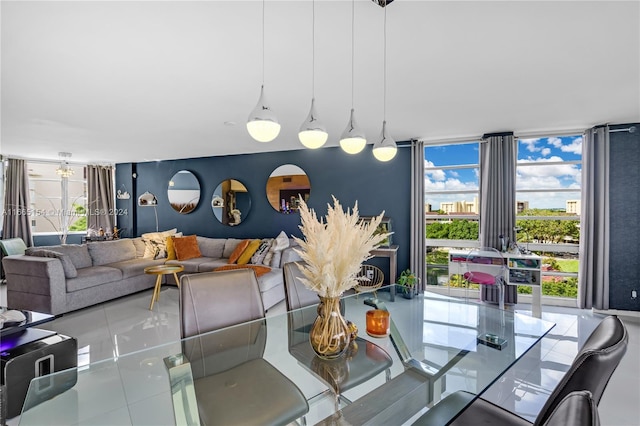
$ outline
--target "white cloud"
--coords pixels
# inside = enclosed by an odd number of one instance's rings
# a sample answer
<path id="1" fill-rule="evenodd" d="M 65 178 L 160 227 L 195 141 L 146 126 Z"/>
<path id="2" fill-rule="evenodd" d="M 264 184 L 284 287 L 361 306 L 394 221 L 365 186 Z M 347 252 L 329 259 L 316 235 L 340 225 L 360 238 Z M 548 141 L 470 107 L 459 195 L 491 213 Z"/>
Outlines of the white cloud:
<path id="1" fill-rule="evenodd" d="M 547 144 L 554 146 L 556 148 L 561 148 L 563 144 L 561 139 L 557 137 L 549 137 L 547 140 Z"/>
<path id="2" fill-rule="evenodd" d="M 547 156 L 551 153 L 551 149 L 549 148 L 544 148 L 541 150 L 541 154 L 546 157 Z"/>
<path id="3" fill-rule="evenodd" d="M 538 152 L 542 149 L 537 146 L 537 143 L 541 140 L 538 138 L 534 138 L 536 139 L 521 139 L 519 140 L 521 144 L 525 145 L 527 150 L 530 152 Z"/>
<path id="4" fill-rule="evenodd" d="M 568 152 L 573 153 L 578 155 L 582 153 L 582 137 L 578 137 L 574 139 L 573 139 L 570 144 L 561 146 L 561 150 L 564 152 Z"/>

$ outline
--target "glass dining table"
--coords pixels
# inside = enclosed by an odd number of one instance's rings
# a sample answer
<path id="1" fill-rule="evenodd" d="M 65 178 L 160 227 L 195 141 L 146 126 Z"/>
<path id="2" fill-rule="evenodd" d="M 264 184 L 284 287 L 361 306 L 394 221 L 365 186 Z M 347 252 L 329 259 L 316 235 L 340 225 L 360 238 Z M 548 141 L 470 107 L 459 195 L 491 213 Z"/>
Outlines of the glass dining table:
<path id="1" fill-rule="evenodd" d="M 358 327 L 358 340 L 339 359 L 327 361 L 315 357 L 312 351 L 301 350 L 299 335 L 294 347 L 291 339 L 294 316 L 314 317 L 316 305 L 287 313 L 268 315 L 266 319 L 266 344 L 262 357 L 296 385 L 308 401 L 309 409 L 304 419 L 305 424 L 410 424 L 448 394 L 463 389 L 479 396 L 517 362 L 525 353 L 539 346 L 538 342 L 554 327 L 554 323 L 510 310 L 499 310 L 495 306 L 426 293 L 410 299 L 400 298 L 390 301 L 390 294 L 378 289 L 378 299 L 373 299 L 370 294 L 344 296 L 345 317 Z M 64 371 L 34 379 L 30 384 L 19 425 L 58 424 L 198 424 L 197 404 L 201 403 L 194 394 L 190 364 L 183 352 L 186 341 L 176 341 L 125 355 L 81 365 L 74 371 Z M 366 312 L 375 308 L 389 311 L 391 320 L 390 336 L 372 337 L 366 334 Z M 236 406 L 229 406 L 228 410 L 242 410 L 243 400 Z M 232 327 L 212 333 L 234 333 Z"/>

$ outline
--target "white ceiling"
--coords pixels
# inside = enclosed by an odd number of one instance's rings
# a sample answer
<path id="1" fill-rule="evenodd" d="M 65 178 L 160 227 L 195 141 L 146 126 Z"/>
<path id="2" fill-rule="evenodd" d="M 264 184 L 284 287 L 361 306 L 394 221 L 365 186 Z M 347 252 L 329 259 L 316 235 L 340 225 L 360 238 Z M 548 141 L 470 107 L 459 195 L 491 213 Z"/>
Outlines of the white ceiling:
<path id="1" fill-rule="evenodd" d="M 72 162 L 132 162 L 299 149 L 297 130 L 309 111 L 312 82 L 312 1 L 266 1 L 265 15 L 265 91 L 283 129 L 272 143 L 255 143 L 246 132 L 245 120 L 257 101 L 262 77 L 261 52 L 262 1 L 249 1 L 1 1 L 1 154 L 26 158 L 57 159 L 60 151 L 72 152 Z M 640 122 L 640 1 L 421 1 L 397 0 L 387 6 L 387 94 L 386 117 L 390 133 L 397 141 L 420 138 L 426 141 L 478 137 L 487 132 L 514 131 L 521 135 L 573 131 L 604 123 Z M 317 110 L 330 135 L 327 146 L 337 146 L 351 107 L 351 0 L 315 2 L 315 90 Z M 355 1 L 355 105 L 357 118 L 372 144 L 379 134 L 383 117 L 383 9 L 369 0 Z"/>

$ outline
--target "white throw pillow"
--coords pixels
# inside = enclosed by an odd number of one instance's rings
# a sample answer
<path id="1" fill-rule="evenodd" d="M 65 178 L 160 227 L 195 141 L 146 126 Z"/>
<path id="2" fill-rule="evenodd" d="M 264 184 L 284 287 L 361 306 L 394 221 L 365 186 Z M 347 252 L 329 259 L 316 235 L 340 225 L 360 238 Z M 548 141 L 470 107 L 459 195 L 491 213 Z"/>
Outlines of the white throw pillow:
<path id="1" fill-rule="evenodd" d="M 155 259 L 166 258 L 166 237 L 173 236 L 177 233 L 177 227 L 170 230 L 159 232 L 146 233 L 141 235 L 142 238 L 145 243 L 145 250 L 143 258 L 148 259 Z"/>
<path id="2" fill-rule="evenodd" d="M 271 247 L 270 251 L 277 252 L 279 252 L 283 250 L 288 247 L 289 247 L 289 239 L 284 231 L 280 231 L 282 232 L 276 237 L 272 246 Z"/>

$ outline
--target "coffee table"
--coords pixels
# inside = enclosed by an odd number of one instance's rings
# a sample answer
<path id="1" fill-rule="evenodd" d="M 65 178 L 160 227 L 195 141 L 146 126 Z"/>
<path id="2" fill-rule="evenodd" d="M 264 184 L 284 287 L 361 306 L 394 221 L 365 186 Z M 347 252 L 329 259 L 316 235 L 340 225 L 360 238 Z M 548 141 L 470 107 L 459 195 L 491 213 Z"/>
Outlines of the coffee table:
<path id="1" fill-rule="evenodd" d="M 162 276 L 164 275 L 173 274 L 176 281 L 177 286 L 180 287 L 180 282 L 177 273 L 181 272 L 185 269 L 182 265 L 158 265 L 145 268 L 144 271 L 147 274 L 153 274 L 157 275 L 157 277 L 149 309 L 152 310 L 155 301 L 159 300 L 159 296 L 162 282 Z"/>

